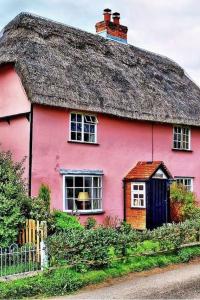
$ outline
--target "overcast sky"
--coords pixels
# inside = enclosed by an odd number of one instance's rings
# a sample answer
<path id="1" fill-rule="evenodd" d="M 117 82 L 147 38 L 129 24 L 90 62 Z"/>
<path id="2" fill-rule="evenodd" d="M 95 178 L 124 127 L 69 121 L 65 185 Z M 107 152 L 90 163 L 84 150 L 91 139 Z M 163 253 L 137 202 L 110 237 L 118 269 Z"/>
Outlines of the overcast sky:
<path id="1" fill-rule="evenodd" d="M 69 25 L 77 27 L 90 32 L 95 33 L 94 24 L 102 19 L 102 12 L 104 8 L 110 8 L 121 13 L 121 22 L 129 28 L 128 40 L 130 44 L 167 56 L 179 63 L 194 80 L 200 85 L 200 0 L 110 0 L 106 1 L 98 0 L 0 0 L 0 29 L 4 26 L 21 11 L 27 11 L 62 22 Z"/>

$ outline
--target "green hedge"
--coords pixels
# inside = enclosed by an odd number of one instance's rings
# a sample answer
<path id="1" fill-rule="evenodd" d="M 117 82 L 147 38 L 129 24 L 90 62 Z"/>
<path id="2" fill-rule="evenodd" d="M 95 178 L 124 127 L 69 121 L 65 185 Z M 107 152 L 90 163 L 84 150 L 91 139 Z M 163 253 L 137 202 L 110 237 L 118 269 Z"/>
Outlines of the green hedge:
<path id="1" fill-rule="evenodd" d="M 178 249 L 183 244 L 199 241 L 200 223 L 199 219 L 193 221 L 187 221 L 183 223 L 165 225 L 152 231 L 148 231 L 140 232 L 130 228 L 127 224 L 123 224 L 119 229 L 99 227 L 95 229 L 84 230 L 74 229 L 66 230 L 57 234 L 57 233 L 48 238 L 47 243 L 51 265 L 65 264 L 66 265 L 72 265 L 82 271 L 87 270 L 92 267 L 98 268 L 111 265 L 116 260 L 122 257 L 127 257 L 131 255 L 135 255 L 149 252 L 169 251 L 173 249 Z"/>
<path id="2" fill-rule="evenodd" d="M 69 294 L 89 284 L 98 283 L 110 278 L 118 277 L 134 271 L 140 271 L 150 269 L 150 268 L 166 266 L 173 263 L 187 262 L 192 258 L 200 255 L 200 247 L 191 247 L 189 248 L 182 249 L 175 253 L 167 254 L 153 255 L 145 257 L 144 256 L 138 257 L 129 257 L 126 261 L 117 263 L 112 267 L 99 270 L 95 270 L 84 273 L 79 273 L 74 270 L 70 270 L 65 267 L 54 270 L 47 271 L 42 274 L 36 276 L 13 281 L 0 283 L 0 299 L 20 299 L 30 297 L 34 297 L 55 296 Z"/>

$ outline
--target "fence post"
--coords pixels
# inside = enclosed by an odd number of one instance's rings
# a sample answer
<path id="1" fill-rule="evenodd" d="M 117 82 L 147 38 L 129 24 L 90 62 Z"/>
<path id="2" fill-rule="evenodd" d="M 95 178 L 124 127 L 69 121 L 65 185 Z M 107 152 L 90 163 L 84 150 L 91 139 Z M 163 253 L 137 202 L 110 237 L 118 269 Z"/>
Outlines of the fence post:
<path id="1" fill-rule="evenodd" d="M 48 259 L 47 252 L 47 248 L 43 240 L 40 242 L 41 259 L 41 269 L 42 271 L 46 268 L 48 267 Z"/>

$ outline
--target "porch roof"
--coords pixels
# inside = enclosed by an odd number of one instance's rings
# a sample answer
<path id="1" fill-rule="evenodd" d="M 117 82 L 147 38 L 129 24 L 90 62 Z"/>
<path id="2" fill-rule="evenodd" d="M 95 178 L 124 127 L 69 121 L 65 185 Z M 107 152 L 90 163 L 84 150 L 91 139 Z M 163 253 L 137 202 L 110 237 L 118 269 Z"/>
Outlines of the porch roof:
<path id="1" fill-rule="evenodd" d="M 126 181 L 138 179 L 139 180 L 147 180 L 151 178 L 156 172 L 157 170 L 161 168 L 170 180 L 173 177 L 165 165 L 162 161 L 139 161 L 136 166 L 129 172 L 125 178 Z"/>

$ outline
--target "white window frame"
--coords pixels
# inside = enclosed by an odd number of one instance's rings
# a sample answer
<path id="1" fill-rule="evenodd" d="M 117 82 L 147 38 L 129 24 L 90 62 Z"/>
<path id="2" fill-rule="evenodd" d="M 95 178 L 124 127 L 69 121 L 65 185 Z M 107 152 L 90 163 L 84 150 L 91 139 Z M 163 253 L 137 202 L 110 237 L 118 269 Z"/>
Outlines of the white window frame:
<path id="1" fill-rule="evenodd" d="M 191 150 L 191 128 L 187 126 L 175 125 L 173 127 L 173 149 L 180 150 Z M 179 142 L 174 138 L 175 136 L 175 128 L 181 128 L 181 147 L 179 148 L 180 147 L 175 147 L 175 142 Z M 183 146 L 183 129 L 188 129 L 188 148 L 184 147 Z"/>
<path id="2" fill-rule="evenodd" d="M 131 207 L 134 208 L 146 208 L 146 183 L 144 182 L 132 182 L 131 185 Z M 137 195 L 141 194 L 144 195 L 144 204 L 143 206 L 139 205 L 135 206 L 137 205 L 134 205 L 134 194 L 139 194 Z M 136 192 L 133 188 L 134 185 L 143 186 L 143 190 L 139 190 Z"/>
<path id="3" fill-rule="evenodd" d="M 93 114 L 89 114 L 75 111 L 71 111 L 73 112 L 70 112 L 69 123 L 69 141 L 76 143 L 84 143 L 93 144 L 97 144 L 97 127 L 98 121 L 97 116 Z M 73 121 L 71 119 L 72 114 L 81 115 L 81 122 L 80 122 L 82 125 L 81 136 L 81 140 L 73 140 L 71 137 L 71 132 L 72 132 L 71 128 L 71 124 Z M 94 142 L 89 141 L 85 141 L 84 138 L 84 126 L 85 122 L 84 122 L 85 117 L 90 119 L 91 120 L 91 124 L 93 124 L 95 129 L 94 132 L 94 138 L 95 136 Z M 96 121 L 97 122 L 92 122 L 92 121 L 91 117 L 95 117 Z M 75 130 L 74 132 L 76 132 Z"/>
<path id="4" fill-rule="evenodd" d="M 181 183 L 188 191 L 193 192 L 194 188 L 193 190 L 194 182 L 194 178 L 192 177 L 177 177 L 179 176 L 175 177 L 175 182 L 176 180 L 177 184 L 179 183 L 177 181 L 181 181 Z M 191 180 L 191 185 L 186 184 L 186 182 L 187 180 Z M 190 187 L 189 189 L 187 188 Z"/>
<path id="5" fill-rule="evenodd" d="M 82 175 L 80 174 L 76 175 L 72 174 L 73 175 L 63 175 L 63 211 L 66 212 L 77 212 L 81 214 L 82 213 L 91 213 L 102 212 L 103 210 L 103 179 L 102 175 L 89 175 L 91 174 L 86 175 Z M 100 194 L 101 192 L 100 196 L 101 204 L 101 208 L 97 209 L 93 209 L 93 191 L 92 189 L 91 206 L 92 208 L 89 210 L 78 210 L 74 209 L 72 210 L 66 209 L 66 190 L 65 181 L 66 177 L 73 177 L 73 189 L 78 188 L 79 188 L 75 186 L 75 177 L 92 177 L 92 182 L 94 177 L 97 177 L 101 179 L 101 184 L 99 188 L 101 189 Z M 85 185 L 83 184 L 83 190 L 85 189 Z M 94 187 L 94 185 L 92 184 L 93 189 Z M 74 199 L 73 201 L 75 201 Z"/>

